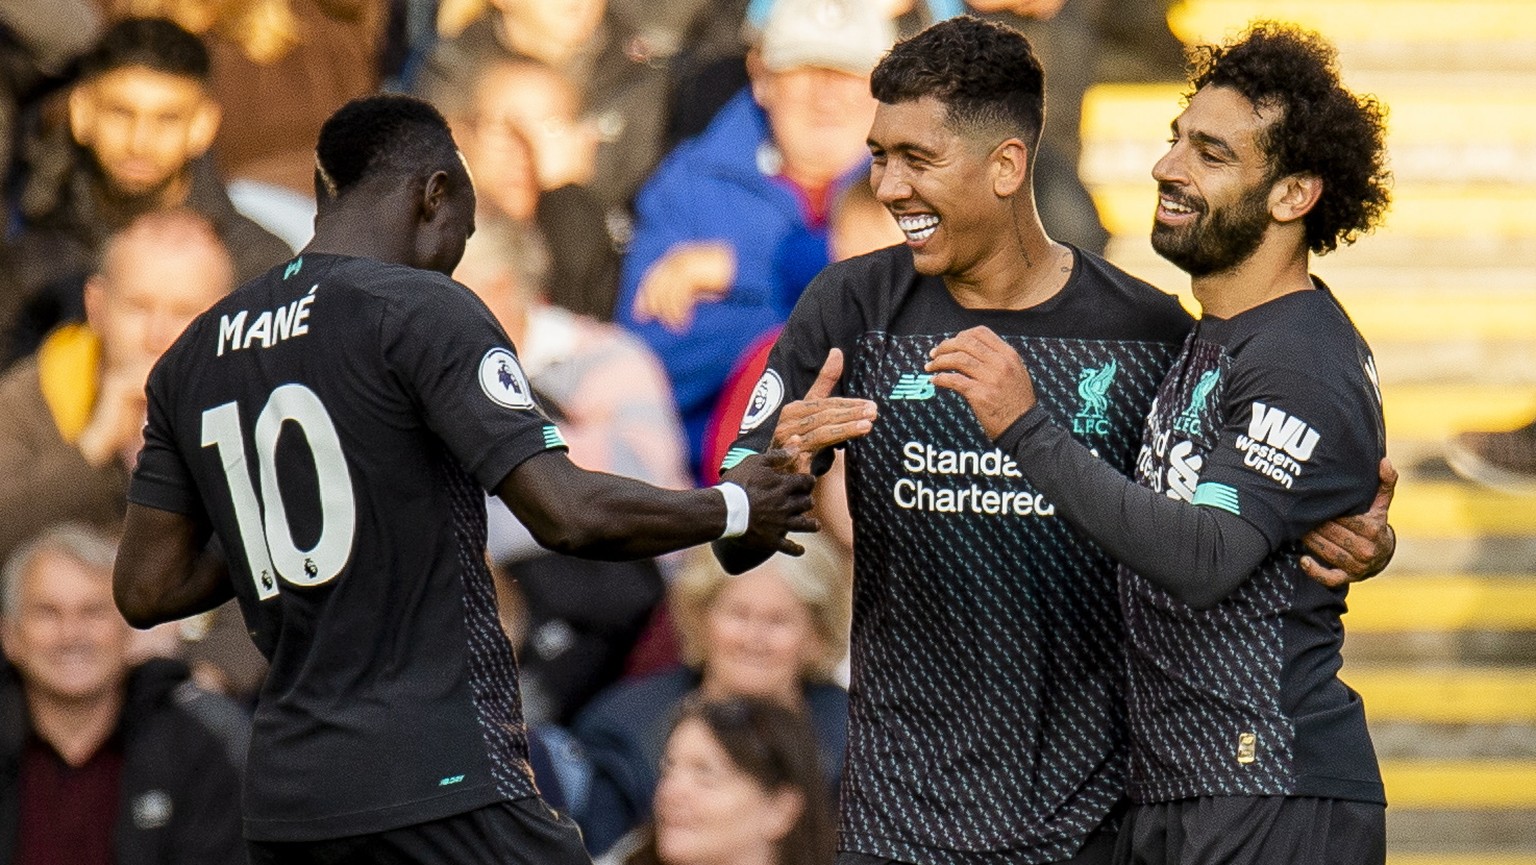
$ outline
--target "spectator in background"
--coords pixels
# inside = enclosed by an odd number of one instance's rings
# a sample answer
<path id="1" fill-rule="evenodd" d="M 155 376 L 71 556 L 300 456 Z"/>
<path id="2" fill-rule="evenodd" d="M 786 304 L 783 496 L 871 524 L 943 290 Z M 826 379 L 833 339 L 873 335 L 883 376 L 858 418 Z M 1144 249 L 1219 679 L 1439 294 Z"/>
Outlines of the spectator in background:
<path id="1" fill-rule="evenodd" d="M 831 865 L 835 857 L 835 832 L 826 790 L 821 784 L 815 742 L 804 716 L 773 702 L 755 698 L 735 698 L 717 702 L 691 701 L 685 704 L 667 740 L 656 796 L 655 819 L 631 854 L 607 857 L 601 863 L 632 865 Z"/>
<path id="2" fill-rule="evenodd" d="M 0 672 L 0 862 L 86 865 L 232 865 L 246 861 L 239 814 L 239 776 L 220 735 L 199 713 L 210 697 L 188 682 L 186 667 L 160 659 L 133 666 L 127 654 L 133 631 L 114 607 L 111 578 L 115 547 L 109 539 L 83 527 L 65 525 L 51 529 L 13 555 L 0 575 L 0 640 L 13 667 Z"/>
<path id="3" fill-rule="evenodd" d="M 828 261 L 825 211 L 839 184 L 853 183 L 867 157 L 865 141 L 876 105 L 868 89 L 868 73 L 893 40 L 893 25 L 874 8 L 856 0 L 781 0 L 750 59 L 752 85 L 732 99 L 702 135 L 683 144 L 668 156 L 637 199 L 637 229 L 622 270 L 618 318 L 649 343 L 666 365 L 689 438 L 690 464 L 697 473 L 706 426 L 731 367 L 753 341 L 783 322 L 804 288 Z"/>
<path id="4" fill-rule="evenodd" d="M 0 182 L 8 185 L 20 121 L 26 108 L 64 81 L 73 61 L 93 45 L 102 27 L 100 11 L 92 0 L 0 0 Z"/>
<path id="5" fill-rule="evenodd" d="M 846 742 L 847 692 L 831 680 L 847 651 L 850 598 L 848 563 L 838 547 L 817 536 L 803 539 L 807 554 L 800 558 L 778 557 L 743 575 L 730 577 L 705 553 L 692 554 L 671 587 L 670 604 L 678 626 L 685 666 L 616 686 L 598 697 L 577 719 L 574 730 L 593 768 L 588 800 L 572 805 L 592 852 L 601 853 L 649 815 L 666 737 L 679 702 L 695 692 L 712 701 L 744 696 L 764 699 L 810 716 L 830 787 L 835 788 Z"/>
<path id="6" fill-rule="evenodd" d="M 494 60 L 515 57 L 536 60 L 565 75 L 579 89 L 586 114 L 592 118 L 601 137 L 591 188 L 608 209 L 626 210 L 636 189 L 657 163 L 665 121 L 666 78 L 665 57 L 642 37 L 606 15 L 606 0 L 490 0 L 490 9 L 463 30 L 439 43 L 432 51 L 415 86 L 418 93 L 450 113 L 455 92 L 468 92 L 479 69 Z"/>
<path id="7" fill-rule="evenodd" d="M 205 154 L 219 127 L 221 111 L 208 92 L 209 57 L 198 38 L 165 19 L 129 19 L 113 25 L 83 62 L 82 75 L 69 97 L 69 130 L 73 141 L 59 141 L 35 171 L 22 194 L 22 231 L 15 244 L 15 269 L 0 292 L 0 313 L 25 306 L 11 333 L 8 358 L 29 353 L 56 323 L 78 320 L 83 312 L 82 285 L 106 239 L 145 212 L 184 207 L 206 216 L 233 255 L 237 282 L 254 276 L 291 254 L 283 242 L 236 212 Z"/>
<path id="8" fill-rule="evenodd" d="M 501 59 L 488 62 L 474 77 L 473 86 L 443 106 L 476 182 L 478 216 L 486 221 L 500 218 L 537 226 L 550 250 L 549 273 L 544 283 L 548 299 L 556 305 L 604 321 L 612 319 L 618 277 L 618 255 L 608 233 L 603 205 L 585 185 L 594 174 L 596 139 L 579 114 L 579 97 L 569 81 L 549 67 L 531 60 Z"/>
<path id="9" fill-rule="evenodd" d="M 642 343 L 618 327 L 580 316 L 544 301 L 548 257 L 534 227 L 498 220 L 480 223 L 454 275 L 482 299 L 510 337 L 541 407 L 558 423 L 573 462 L 584 468 L 638 478 L 654 485 L 679 489 L 689 486 L 682 462 L 683 436 L 661 365 Z M 491 558 L 514 576 L 527 617 L 520 655 L 526 715 L 530 724 L 547 721 L 567 724 L 592 696 L 619 677 L 630 649 L 663 593 L 663 579 L 654 561 L 594 562 L 551 553 L 538 545 L 498 498 L 490 497 L 488 516 Z M 503 592 L 513 589 L 510 579 L 498 580 Z"/>
<path id="10" fill-rule="evenodd" d="M 139 448 L 146 411 L 144 389 L 150 367 L 189 322 L 233 288 L 234 269 L 231 257 L 205 218 L 184 209 L 145 213 L 106 241 L 96 270 L 86 281 L 83 295 L 86 323 L 64 325 L 49 334 L 36 354 L 15 365 L 0 378 L 0 562 L 24 541 L 53 523 L 69 520 L 116 528 L 125 512 L 128 474 Z"/>

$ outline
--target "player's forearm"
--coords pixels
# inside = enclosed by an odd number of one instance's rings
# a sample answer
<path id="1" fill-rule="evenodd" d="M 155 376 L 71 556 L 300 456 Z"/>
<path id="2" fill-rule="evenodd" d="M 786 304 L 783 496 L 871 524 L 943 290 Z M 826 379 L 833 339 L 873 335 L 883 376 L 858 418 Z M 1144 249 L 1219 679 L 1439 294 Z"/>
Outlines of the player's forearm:
<path id="1" fill-rule="evenodd" d="M 114 570 L 114 595 L 118 608 L 128 622 L 138 628 L 146 628 L 212 610 L 235 595 L 225 565 L 217 556 L 203 549 L 208 533 L 198 531 L 192 521 L 180 515 L 130 504 Z"/>
<path id="2" fill-rule="evenodd" d="M 1270 551 L 1261 533 L 1236 516 L 1174 499 L 1132 482 L 1089 451 L 1036 406 L 1000 437 L 997 444 L 1015 456 L 1024 475 L 1057 509 L 1061 515 L 1103 547 L 1107 553 L 1182 602 L 1198 608 L 1212 607 L 1239 587 Z"/>

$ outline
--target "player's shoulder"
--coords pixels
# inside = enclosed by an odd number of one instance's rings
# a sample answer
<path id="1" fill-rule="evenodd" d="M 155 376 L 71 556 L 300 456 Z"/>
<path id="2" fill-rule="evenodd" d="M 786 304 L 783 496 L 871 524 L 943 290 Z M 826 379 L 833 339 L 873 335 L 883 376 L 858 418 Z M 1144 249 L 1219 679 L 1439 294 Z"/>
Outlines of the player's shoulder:
<path id="1" fill-rule="evenodd" d="M 831 263 L 822 270 L 807 289 L 823 307 L 829 306 L 854 307 L 874 311 L 894 305 L 918 283 L 919 275 L 915 269 L 910 250 L 903 245 L 896 245 Z"/>
<path id="2" fill-rule="evenodd" d="M 1075 286 L 1108 316 L 1123 316 L 1127 325 L 1134 328 L 1143 338 L 1171 342 L 1181 341 L 1188 333 L 1193 323 L 1192 318 L 1176 297 L 1125 271 L 1095 253 L 1073 247 L 1076 258 Z"/>
<path id="3" fill-rule="evenodd" d="M 1252 310 L 1244 323 L 1247 330 L 1240 355 L 1249 362 L 1293 371 L 1314 378 L 1355 378 L 1357 374 L 1369 375 L 1371 370 L 1362 366 L 1370 359 L 1370 350 L 1343 307 L 1323 283 L 1314 279 L 1315 290 L 1292 292 Z"/>

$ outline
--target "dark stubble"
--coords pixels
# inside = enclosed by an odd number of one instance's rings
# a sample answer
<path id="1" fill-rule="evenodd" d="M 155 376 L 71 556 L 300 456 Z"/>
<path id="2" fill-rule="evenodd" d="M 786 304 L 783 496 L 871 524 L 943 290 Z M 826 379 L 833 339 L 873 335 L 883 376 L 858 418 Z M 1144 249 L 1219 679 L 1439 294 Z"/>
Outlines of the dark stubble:
<path id="1" fill-rule="evenodd" d="M 1160 194 L 1187 206 L 1195 207 L 1201 214 L 1198 218 L 1184 226 L 1169 226 L 1155 221 L 1151 237 L 1152 246 L 1157 253 L 1192 276 L 1200 277 L 1230 269 L 1246 260 L 1258 247 L 1270 222 L 1268 203 L 1269 182 L 1254 185 L 1235 205 L 1213 211 L 1208 209 L 1204 201 L 1189 198 L 1171 186 L 1160 186 Z"/>

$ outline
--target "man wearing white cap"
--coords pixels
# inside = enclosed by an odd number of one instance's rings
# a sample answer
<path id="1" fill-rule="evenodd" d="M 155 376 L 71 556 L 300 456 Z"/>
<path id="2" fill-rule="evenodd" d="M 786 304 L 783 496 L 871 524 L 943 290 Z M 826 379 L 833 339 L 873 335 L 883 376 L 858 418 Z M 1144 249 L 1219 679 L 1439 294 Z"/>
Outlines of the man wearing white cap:
<path id="1" fill-rule="evenodd" d="M 649 343 L 665 363 L 688 432 L 691 464 L 697 465 L 706 423 L 727 375 L 738 358 L 758 337 L 782 324 L 805 286 L 827 264 L 826 211 L 836 189 L 850 180 L 861 180 L 867 157 L 865 140 L 877 105 L 868 88 L 869 73 L 894 40 L 894 27 L 875 5 L 861 0 L 779 0 L 748 59 L 751 87 L 735 95 L 700 136 L 681 145 L 666 158 L 638 196 L 636 234 L 624 263 L 617 317 Z"/>

